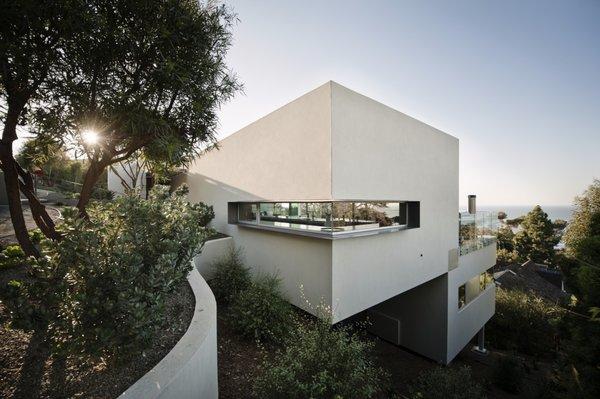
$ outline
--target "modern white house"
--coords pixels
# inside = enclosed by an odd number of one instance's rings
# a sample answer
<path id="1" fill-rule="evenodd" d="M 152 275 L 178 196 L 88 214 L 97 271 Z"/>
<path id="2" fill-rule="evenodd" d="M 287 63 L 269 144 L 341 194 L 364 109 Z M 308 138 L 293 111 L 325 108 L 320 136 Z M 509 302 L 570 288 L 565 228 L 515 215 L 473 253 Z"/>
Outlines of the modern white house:
<path id="1" fill-rule="evenodd" d="M 321 302 L 331 307 L 334 323 L 353 317 L 368 315 L 372 322 L 371 331 L 387 340 L 444 364 L 448 363 L 477 336 L 483 351 L 483 327 L 495 312 L 495 287 L 487 272 L 496 262 L 496 247 L 490 216 L 475 212 L 474 200 L 469 214 L 459 215 L 459 140 L 454 137 L 334 82 L 328 82 L 222 140 L 218 149 L 204 154 L 191 165 L 186 176 L 191 201 L 201 201 L 214 207 L 215 215 L 212 225 L 217 231 L 231 236 L 235 246 L 243 249 L 247 263 L 256 272 L 279 273 L 286 296 L 291 303 L 314 314 L 314 305 Z M 199 270 L 209 279 L 209 270 Z"/>

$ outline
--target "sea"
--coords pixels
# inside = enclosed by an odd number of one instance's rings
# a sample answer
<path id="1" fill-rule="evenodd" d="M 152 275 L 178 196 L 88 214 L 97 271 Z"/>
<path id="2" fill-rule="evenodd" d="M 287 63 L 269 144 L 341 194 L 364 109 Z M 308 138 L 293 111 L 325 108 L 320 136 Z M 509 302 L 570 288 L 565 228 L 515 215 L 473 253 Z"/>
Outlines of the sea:
<path id="1" fill-rule="evenodd" d="M 535 205 L 526 206 L 514 205 L 477 205 L 477 211 L 489 211 L 496 213 L 503 211 L 507 214 L 507 218 L 510 219 L 525 215 L 534 208 Z M 572 206 L 548 206 L 540 205 L 545 213 L 547 213 L 549 219 L 553 220 L 560 219 L 570 221 L 574 210 Z M 466 209 L 462 209 L 460 210 L 466 211 Z"/>

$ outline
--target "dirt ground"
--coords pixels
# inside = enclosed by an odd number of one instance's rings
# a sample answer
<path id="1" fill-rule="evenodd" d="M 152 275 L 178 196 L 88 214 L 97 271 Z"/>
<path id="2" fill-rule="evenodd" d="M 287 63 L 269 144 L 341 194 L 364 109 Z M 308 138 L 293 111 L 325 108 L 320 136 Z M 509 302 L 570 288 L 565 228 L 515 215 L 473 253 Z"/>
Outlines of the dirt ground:
<path id="1" fill-rule="evenodd" d="M 26 279 L 23 270 L 9 270 L 0 272 L 0 398 L 26 399 L 37 398 L 116 398 L 162 359 L 180 339 L 187 329 L 192 317 L 195 304 L 193 293 L 187 281 L 177 288 L 176 294 L 167 301 L 165 327 L 161 329 L 151 348 L 120 365 L 108 367 L 104 364 L 81 364 L 69 359 L 55 357 L 50 352 L 47 337 L 44 332 L 28 332 L 8 328 L 7 307 L 1 302 L 2 290 L 10 279 Z"/>
<path id="2" fill-rule="evenodd" d="M 16 243 L 16 239 L 14 235 L 14 231 L 9 211 L 8 206 L 0 206 L 0 245 L 4 246 Z M 30 211 L 28 204 L 24 203 L 23 206 L 23 213 L 28 231 L 37 227 Z M 50 216 L 53 220 L 57 220 L 60 216 L 60 211 L 56 208 L 51 206 L 47 206 L 48 212 Z"/>

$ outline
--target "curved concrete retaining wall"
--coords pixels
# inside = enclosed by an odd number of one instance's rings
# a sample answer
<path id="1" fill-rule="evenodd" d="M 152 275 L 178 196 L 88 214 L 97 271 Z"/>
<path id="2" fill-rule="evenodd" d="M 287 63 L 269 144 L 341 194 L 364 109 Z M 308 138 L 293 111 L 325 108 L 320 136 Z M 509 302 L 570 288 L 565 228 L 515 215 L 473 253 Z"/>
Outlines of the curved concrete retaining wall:
<path id="1" fill-rule="evenodd" d="M 188 330 L 171 351 L 152 369 L 122 394 L 119 398 L 134 399 L 174 399 L 199 398 L 214 399 L 218 398 L 216 314 L 216 302 L 213 294 L 205 281 L 194 266 L 188 277 L 188 280 L 195 296 L 195 311 Z M 195 267 L 195 261 L 191 262 Z"/>
<path id="2" fill-rule="evenodd" d="M 194 260 L 195 267 L 205 279 L 210 279 L 212 276 L 212 264 L 227 253 L 233 245 L 233 240 L 231 236 L 222 238 L 211 240 L 205 242 L 201 253 Z"/>

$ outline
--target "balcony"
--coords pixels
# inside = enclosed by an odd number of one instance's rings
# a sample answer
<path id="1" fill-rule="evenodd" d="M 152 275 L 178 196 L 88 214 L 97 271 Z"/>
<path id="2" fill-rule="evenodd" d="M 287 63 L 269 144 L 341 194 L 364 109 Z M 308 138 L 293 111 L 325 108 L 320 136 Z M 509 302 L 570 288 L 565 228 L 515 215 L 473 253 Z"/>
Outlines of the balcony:
<path id="1" fill-rule="evenodd" d="M 478 212 L 476 213 L 459 213 L 459 241 L 460 255 L 462 256 L 496 243 L 496 219 L 494 214 L 490 212 Z"/>

